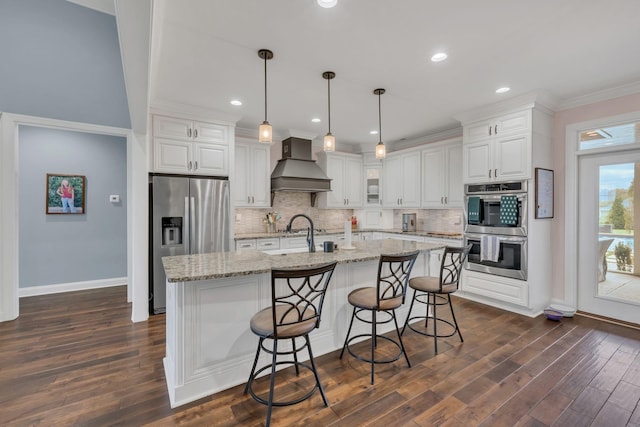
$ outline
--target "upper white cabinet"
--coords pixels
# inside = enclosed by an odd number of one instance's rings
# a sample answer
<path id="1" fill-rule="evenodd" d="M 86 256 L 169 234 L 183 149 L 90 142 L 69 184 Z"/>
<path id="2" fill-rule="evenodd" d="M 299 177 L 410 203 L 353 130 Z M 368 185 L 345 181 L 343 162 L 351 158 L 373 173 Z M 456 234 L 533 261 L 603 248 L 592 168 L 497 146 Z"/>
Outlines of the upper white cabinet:
<path id="1" fill-rule="evenodd" d="M 422 192 L 422 208 L 461 208 L 463 203 L 462 160 L 462 144 L 460 140 L 456 142 L 427 149 L 422 151 L 422 180 L 421 184 Z"/>
<path id="2" fill-rule="evenodd" d="M 235 150 L 235 164 L 233 180 L 232 184 L 233 188 L 233 199 L 236 207 L 270 207 L 270 146 L 265 144 L 251 143 L 253 142 L 236 141 Z"/>
<path id="3" fill-rule="evenodd" d="M 532 112 L 531 108 L 487 120 L 483 120 L 463 125 L 463 179 L 464 183 L 499 181 L 505 181 L 517 179 L 527 179 L 531 177 L 531 164 Z"/>
<path id="4" fill-rule="evenodd" d="M 364 195 L 363 186 L 363 163 L 361 155 L 333 152 L 320 152 L 318 155 L 318 164 L 331 180 L 331 191 L 318 194 L 318 204 L 320 208 L 346 208 L 350 209 L 362 207 Z"/>
<path id="5" fill-rule="evenodd" d="M 409 152 L 388 154 L 383 163 L 383 206 L 393 208 L 420 208 L 420 202 L 421 151 L 413 151 Z"/>
<path id="6" fill-rule="evenodd" d="M 229 143 L 230 135 L 229 126 L 158 115 L 153 115 L 153 168 L 155 172 L 227 176 L 229 172 Z"/>

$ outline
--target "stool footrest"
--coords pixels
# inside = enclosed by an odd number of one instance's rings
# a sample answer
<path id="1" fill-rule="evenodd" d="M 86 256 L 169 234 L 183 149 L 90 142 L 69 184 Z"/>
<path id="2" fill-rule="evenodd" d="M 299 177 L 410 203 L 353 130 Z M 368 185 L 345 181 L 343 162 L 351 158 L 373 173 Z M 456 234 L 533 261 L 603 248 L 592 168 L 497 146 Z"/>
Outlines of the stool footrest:
<path id="1" fill-rule="evenodd" d="M 272 363 L 259 368 L 249 380 L 248 391 L 253 398 L 253 399 L 262 404 L 267 405 L 270 403 L 265 399 L 257 395 L 253 389 L 253 385 L 254 381 L 259 374 L 266 370 L 272 370 Z M 286 401 L 272 401 L 272 406 L 288 406 L 296 404 L 308 399 L 319 389 L 317 384 L 314 384 L 314 387 L 309 392 L 298 398 Z M 280 361 L 275 364 L 278 365 L 289 365 L 302 367 L 313 373 L 313 368 L 305 363 L 292 361 Z"/>
<path id="2" fill-rule="evenodd" d="M 426 319 L 433 320 L 445 323 L 449 325 L 449 326 L 453 328 L 452 332 L 448 334 L 441 334 L 439 333 L 435 336 L 439 338 L 445 338 L 454 336 L 458 331 L 458 329 L 454 323 L 445 319 L 440 318 L 436 318 L 424 316 L 416 316 L 410 317 L 407 321 L 406 326 L 415 332 L 425 336 L 433 337 L 434 335 L 433 333 L 426 332 L 422 330 L 418 330 L 409 322 L 416 319 Z"/>
<path id="3" fill-rule="evenodd" d="M 396 361 L 400 359 L 403 354 L 402 349 L 400 343 L 386 336 L 382 335 L 376 335 L 377 340 L 381 339 L 391 343 L 395 345 L 398 350 L 398 354 L 384 359 L 378 359 L 372 360 L 369 358 L 356 354 L 350 347 L 352 341 L 358 338 L 364 337 L 368 337 L 373 340 L 371 334 L 361 334 L 352 337 L 347 341 L 346 346 L 348 352 L 355 358 L 361 361 L 369 363 L 391 363 Z"/>

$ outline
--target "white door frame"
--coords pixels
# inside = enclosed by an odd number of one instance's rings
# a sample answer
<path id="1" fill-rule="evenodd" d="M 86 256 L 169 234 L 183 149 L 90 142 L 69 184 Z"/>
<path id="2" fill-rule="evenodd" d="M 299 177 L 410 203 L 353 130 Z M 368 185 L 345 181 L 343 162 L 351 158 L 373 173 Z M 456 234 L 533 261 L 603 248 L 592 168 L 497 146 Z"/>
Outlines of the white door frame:
<path id="1" fill-rule="evenodd" d="M 24 125 L 118 136 L 127 138 L 127 253 L 128 301 L 132 303 L 132 322 L 148 320 L 148 194 L 147 141 L 146 135 L 138 135 L 127 129 L 6 113 L 0 113 L 0 189 L 2 196 L 0 200 L 0 321 L 14 320 L 19 314 L 19 258 L 19 231 L 18 146 L 19 142 L 18 125 Z"/>
<path id="2" fill-rule="evenodd" d="M 640 111 L 602 118 L 572 124 L 567 126 L 565 136 L 565 229 L 565 257 L 564 304 L 574 307 L 578 306 L 578 260 L 577 256 L 578 250 L 578 224 L 575 220 L 577 214 L 578 196 L 578 157 L 588 152 L 578 152 L 578 138 L 581 131 L 631 122 L 640 120 Z M 628 150 L 630 146 L 617 146 L 609 148 L 589 150 L 589 153 L 613 153 Z"/>

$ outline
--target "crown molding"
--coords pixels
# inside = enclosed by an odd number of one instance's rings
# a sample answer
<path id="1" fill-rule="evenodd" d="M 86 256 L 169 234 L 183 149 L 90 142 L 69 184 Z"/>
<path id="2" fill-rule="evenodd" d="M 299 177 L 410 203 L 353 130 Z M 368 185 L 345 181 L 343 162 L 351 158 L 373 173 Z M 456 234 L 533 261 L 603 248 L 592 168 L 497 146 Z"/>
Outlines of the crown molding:
<path id="1" fill-rule="evenodd" d="M 393 144 L 393 151 L 401 150 L 446 140 L 462 137 L 463 130 L 461 126 L 457 126 L 457 127 L 450 129 L 430 134 L 420 137 L 396 141 Z"/>
<path id="2" fill-rule="evenodd" d="M 640 80 L 637 81 L 618 86 L 608 88 L 587 94 L 563 100 L 558 106 L 557 111 L 561 111 L 595 103 L 633 94 L 640 93 Z"/>
<path id="3" fill-rule="evenodd" d="M 524 108 L 540 108 L 550 111 L 556 111 L 559 103 L 559 100 L 549 92 L 545 90 L 537 90 L 481 107 L 457 114 L 453 117 L 463 124 L 491 118 L 497 115 L 505 114 L 515 110 L 520 110 Z"/>
<path id="4" fill-rule="evenodd" d="M 187 119 L 204 121 L 235 126 L 236 122 L 242 117 L 239 115 L 233 115 L 217 110 L 194 105 L 180 103 L 178 102 L 160 99 L 151 100 L 149 111 L 153 114 L 169 114 L 173 116 Z"/>

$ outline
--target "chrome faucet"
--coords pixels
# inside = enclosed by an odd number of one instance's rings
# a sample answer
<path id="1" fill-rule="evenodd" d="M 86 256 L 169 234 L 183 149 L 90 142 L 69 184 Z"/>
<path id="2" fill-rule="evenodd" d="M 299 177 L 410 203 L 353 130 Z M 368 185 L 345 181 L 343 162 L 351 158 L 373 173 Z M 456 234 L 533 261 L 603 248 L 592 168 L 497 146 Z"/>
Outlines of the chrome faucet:
<path id="1" fill-rule="evenodd" d="M 293 221 L 298 217 L 304 217 L 308 221 L 310 226 L 307 230 L 307 236 L 306 240 L 309 248 L 309 252 L 315 252 L 314 233 L 314 226 L 313 222 L 310 217 L 304 214 L 295 214 L 290 220 L 286 228 L 286 232 L 290 232 Z"/>

